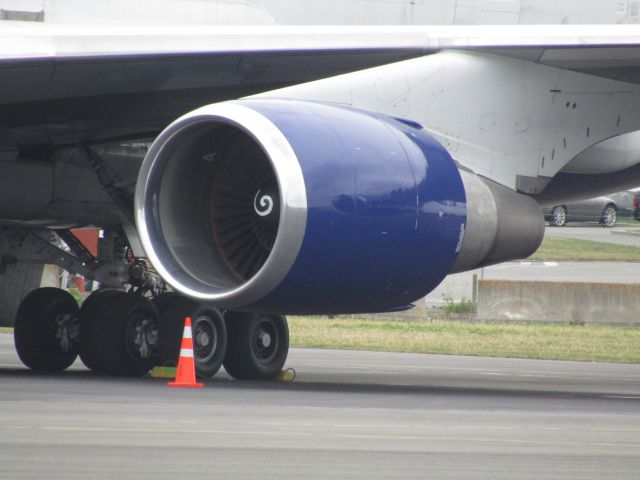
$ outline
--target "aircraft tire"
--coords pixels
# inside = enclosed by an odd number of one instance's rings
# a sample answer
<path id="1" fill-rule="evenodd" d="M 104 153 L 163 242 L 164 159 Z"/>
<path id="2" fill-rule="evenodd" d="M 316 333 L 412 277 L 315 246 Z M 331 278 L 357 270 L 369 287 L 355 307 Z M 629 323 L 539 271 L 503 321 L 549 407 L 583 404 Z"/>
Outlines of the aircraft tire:
<path id="1" fill-rule="evenodd" d="M 123 292 L 117 292 L 113 295 L 98 296 L 94 309 L 93 343 L 92 347 L 94 351 L 93 360 L 96 371 L 115 376 L 141 376 L 148 372 L 152 367 L 158 336 L 158 318 L 156 309 L 149 300 L 139 295 Z"/>
<path id="2" fill-rule="evenodd" d="M 176 366 L 178 361 L 181 339 L 184 328 L 184 317 L 190 315 L 191 310 L 194 308 L 195 302 L 172 291 L 171 293 L 163 294 L 153 300 L 153 304 L 157 307 L 159 318 L 159 329 L 158 348 L 156 358 L 156 364 L 166 366 Z"/>
<path id="3" fill-rule="evenodd" d="M 75 299 L 67 292 L 57 288 L 46 287 L 34 290 L 26 296 L 19 306 L 14 325 L 14 342 L 19 357 L 24 364 L 33 370 L 45 372 L 61 371 L 69 367 L 76 359 L 78 352 L 78 328 L 79 308 Z"/>
<path id="4" fill-rule="evenodd" d="M 237 379 L 244 380 L 271 380 L 276 378 L 280 372 L 287 358 L 289 346 L 289 335 L 288 324 L 284 316 L 276 315 L 260 315 L 236 312 L 229 312 L 225 315 L 229 340 L 226 357 L 223 364 L 228 374 Z"/>
<path id="5" fill-rule="evenodd" d="M 179 354 L 185 317 L 189 316 L 192 320 L 192 333 L 196 374 L 202 377 L 211 377 L 215 375 L 222 365 L 226 353 L 227 339 L 226 326 L 222 315 L 219 310 L 196 302 L 187 298 L 176 294 L 159 304 L 160 308 L 159 313 L 160 317 L 159 338 L 157 361 L 162 365 L 177 365 Z"/>
<path id="6" fill-rule="evenodd" d="M 221 367 L 225 357 L 227 349 L 227 332 L 224 318 L 219 310 L 205 305 L 198 305 L 192 314 L 192 332 L 196 373 L 200 376 L 209 378 L 214 376 Z"/>
<path id="7" fill-rule="evenodd" d="M 177 292 L 165 292 L 151 299 L 152 303 L 158 312 L 159 316 L 161 314 L 167 304 L 174 298 L 180 296 Z"/>
<path id="8" fill-rule="evenodd" d="M 82 362 L 89 370 L 96 370 L 96 363 L 94 359 L 94 351 L 93 344 L 101 340 L 95 337 L 95 327 L 96 306 L 99 308 L 109 308 L 105 300 L 98 300 L 114 294 L 119 290 L 111 289 L 100 289 L 90 294 L 83 303 L 80 309 L 80 319 L 79 336 L 80 342 L 79 355 Z"/>

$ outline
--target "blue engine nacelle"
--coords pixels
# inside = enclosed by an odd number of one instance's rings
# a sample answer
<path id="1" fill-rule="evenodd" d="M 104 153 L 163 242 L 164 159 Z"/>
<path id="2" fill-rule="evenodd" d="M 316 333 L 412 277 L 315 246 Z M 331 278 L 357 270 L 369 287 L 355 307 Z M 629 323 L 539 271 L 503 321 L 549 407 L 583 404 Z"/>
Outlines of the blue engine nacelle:
<path id="1" fill-rule="evenodd" d="M 177 291 L 219 307 L 275 313 L 339 313 L 383 311 L 404 306 L 431 291 L 452 270 L 462 246 L 467 222 L 466 195 L 461 175 L 447 151 L 418 125 L 346 107 L 288 100 L 258 99 L 214 104 L 195 110 L 171 124 L 154 142 L 141 168 L 135 197 L 138 228 L 145 251 L 160 274 Z"/>

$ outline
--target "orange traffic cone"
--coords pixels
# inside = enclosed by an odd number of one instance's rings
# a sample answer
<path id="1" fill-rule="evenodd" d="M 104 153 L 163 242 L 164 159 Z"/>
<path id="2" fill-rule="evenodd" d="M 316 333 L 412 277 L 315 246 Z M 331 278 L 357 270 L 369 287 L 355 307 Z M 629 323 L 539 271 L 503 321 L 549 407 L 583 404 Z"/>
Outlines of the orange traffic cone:
<path id="1" fill-rule="evenodd" d="M 186 317 L 184 330 L 175 381 L 173 382 L 168 382 L 168 386 L 173 387 L 202 388 L 204 384 L 196 382 L 192 334 L 190 317 Z"/>

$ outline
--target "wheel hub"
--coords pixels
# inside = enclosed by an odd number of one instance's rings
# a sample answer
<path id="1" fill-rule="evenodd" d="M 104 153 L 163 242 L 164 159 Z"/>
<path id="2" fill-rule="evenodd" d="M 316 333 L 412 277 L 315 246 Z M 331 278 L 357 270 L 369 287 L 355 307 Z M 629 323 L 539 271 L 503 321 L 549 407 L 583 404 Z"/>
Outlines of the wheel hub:
<path id="1" fill-rule="evenodd" d="M 150 358 L 157 347 L 158 339 L 158 331 L 156 323 L 151 319 L 144 317 L 136 317 L 132 322 L 134 328 L 132 329 L 133 333 L 132 343 L 136 354 L 142 359 L 146 359 Z"/>
<path id="2" fill-rule="evenodd" d="M 209 317 L 204 316 L 196 319 L 193 325 L 194 347 L 194 355 L 201 361 L 206 361 L 215 354 L 217 339 L 215 329 L 213 322 Z"/>
<path id="3" fill-rule="evenodd" d="M 196 338 L 196 342 L 200 345 L 204 347 L 208 346 L 210 342 L 210 340 L 209 335 L 205 332 L 201 331 L 197 334 Z"/>
<path id="4" fill-rule="evenodd" d="M 553 216 L 554 221 L 557 225 L 561 225 L 565 223 L 566 214 L 563 208 L 561 207 L 556 207 L 558 208 L 554 209 Z"/>
<path id="5" fill-rule="evenodd" d="M 258 325 L 255 331 L 254 350 L 256 357 L 264 362 L 270 361 L 277 351 L 278 347 L 277 328 L 272 319 L 266 316 Z"/>
<path id="6" fill-rule="evenodd" d="M 614 225 L 616 221 L 616 212 L 615 210 L 611 208 L 607 208 L 605 211 L 604 218 L 604 224 L 609 227 Z"/>
<path id="7" fill-rule="evenodd" d="M 68 352 L 78 343 L 79 337 L 79 320 L 77 316 L 70 314 L 61 314 L 56 317 L 54 321 L 56 329 L 55 337 L 60 347 L 61 351 Z"/>
<path id="8" fill-rule="evenodd" d="M 271 344 L 271 336 L 266 332 L 260 332 L 258 336 L 260 342 L 263 348 L 268 348 Z"/>

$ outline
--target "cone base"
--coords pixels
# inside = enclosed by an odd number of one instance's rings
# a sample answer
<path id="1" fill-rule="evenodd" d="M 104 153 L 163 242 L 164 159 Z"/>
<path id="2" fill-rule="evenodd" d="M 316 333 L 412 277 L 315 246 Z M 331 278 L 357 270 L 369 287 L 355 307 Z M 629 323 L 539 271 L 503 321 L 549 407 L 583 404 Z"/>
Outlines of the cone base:
<path id="1" fill-rule="evenodd" d="M 169 382 L 166 384 L 170 387 L 191 388 L 201 388 L 205 385 L 202 383 L 191 383 L 173 382 Z"/>

